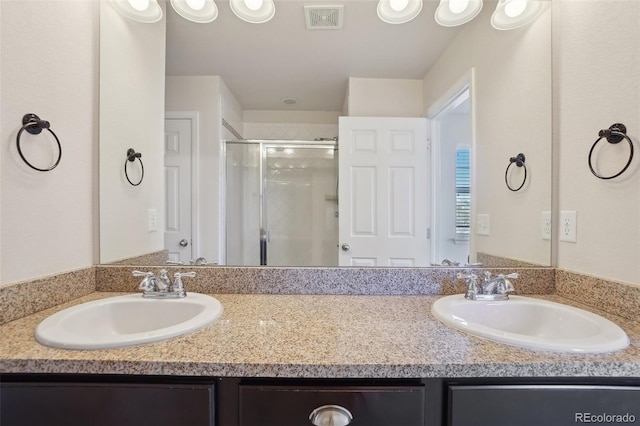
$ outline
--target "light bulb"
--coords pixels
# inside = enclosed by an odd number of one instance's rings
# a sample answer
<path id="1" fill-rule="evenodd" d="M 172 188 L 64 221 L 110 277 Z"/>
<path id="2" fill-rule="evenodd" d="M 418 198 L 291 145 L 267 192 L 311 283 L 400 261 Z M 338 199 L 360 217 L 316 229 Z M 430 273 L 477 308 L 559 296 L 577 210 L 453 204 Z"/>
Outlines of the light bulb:
<path id="1" fill-rule="evenodd" d="M 403 10 L 408 6 L 409 0 L 390 0 L 389 3 L 390 6 L 393 10 L 398 12 Z"/>
<path id="2" fill-rule="evenodd" d="M 132 8 L 139 11 L 144 11 L 148 9 L 149 8 L 150 0 L 128 0 L 128 1 Z"/>
<path id="3" fill-rule="evenodd" d="M 257 11 L 258 10 L 263 6 L 264 0 L 244 0 L 244 2 L 247 8 L 253 11 Z"/>
<path id="4" fill-rule="evenodd" d="M 510 18 L 514 18 L 520 16 L 524 12 L 527 7 L 527 0 L 512 0 L 504 5 L 504 9 L 505 15 Z"/>
<path id="5" fill-rule="evenodd" d="M 204 8 L 205 4 L 205 0 L 186 0 L 187 5 L 192 9 L 196 11 L 202 10 Z"/>
<path id="6" fill-rule="evenodd" d="M 469 4 L 469 0 L 449 0 L 449 9 L 452 13 L 457 14 L 461 13 L 466 9 Z"/>

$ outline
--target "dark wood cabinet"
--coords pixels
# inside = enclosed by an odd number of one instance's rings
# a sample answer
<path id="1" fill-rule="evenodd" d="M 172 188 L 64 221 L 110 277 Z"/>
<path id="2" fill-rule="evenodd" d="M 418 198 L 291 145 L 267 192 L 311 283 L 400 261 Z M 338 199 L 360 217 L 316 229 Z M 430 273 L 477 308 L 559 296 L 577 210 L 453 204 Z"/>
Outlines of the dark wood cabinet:
<path id="1" fill-rule="evenodd" d="M 212 384 L 204 385 L 115 383 L 66 383 L 62 382 L 22 383 L 3 382 L 0 391 L 0 417 L 2 426 L 46 426 L 72 426 L 76 425 L 105 426 L 151 425 L 156 426 L 166 425 L 214 426 L 214 388 Z"/>
<path id="2" fill-rule="evenodd" d="M 72 426 L 79 425 L 102 426 L 212 426 L 311 426 L 310 414 L 320 407 L 329 406 L 330 419 L 345 420 L 341 416 L 348 412 L 349 426 L 433 426 L 571 425 L 587 423 L 606 424 L 607 417 L 596 417 L 602 415 L 622 416 L 621 421 L 608 424 L 637 424 L 640 420 L 640 378 L 516 378 L 328 379 L 146 376 L 124 375 L 89 375 L 3 374 L 0 378 L 0 425 L 5 426 Z"/>
<path id="3" fill-rule="evenodd" d="M 239 426 L 263 426 L 267 425 L 290 426 L 311 425 L 310 414 L 319 407 L 326 407 L 330 410 L 345 410 L 353 417 L 349 425 L 384 426 L 425 426 L 425 386 L 291 386 L 265 385 L 251 386 L 241 385 L 239 391 Z"/>
<path id="4" fill-rule="evenodd" d="M 640 421 L 640 386 L 575 385 L 571 384 L 557 384 L 555 385 L 484 385 L 450 386 L 448 390 L 448 426 L 509 426 L 513 425 L 526 426 L 552 425 L 557 426 L 573 426 L 577 424 L 633 424 Z"/>

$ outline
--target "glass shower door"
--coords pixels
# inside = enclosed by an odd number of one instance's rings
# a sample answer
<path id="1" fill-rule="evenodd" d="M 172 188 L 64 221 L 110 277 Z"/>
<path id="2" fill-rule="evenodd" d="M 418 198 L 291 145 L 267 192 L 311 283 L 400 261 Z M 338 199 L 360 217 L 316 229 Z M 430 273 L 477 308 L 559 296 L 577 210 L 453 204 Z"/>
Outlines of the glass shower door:
<path id="1" fill-rule="evenodd" d="M 273 266 L 336 266 L 338 261 L 337 250 L 337 177 L 334 145 L 322 145 L 265 144 L 263 154 L 264 158 L 263 171 L 263 226 L 267 244 L 266 264 Z"/>
<path id="2" fill-rule="evenodd" d="M 226 200 L 226 224 L 225 229 L 226 265 L 260 265 L 260 249 L 259 242 L 261 213 L 260 202 L 260 186 L 261 178 L 260 171 L 261 153 L 259 144 L 251 144 L 239 142 L 226 142 Z"/>
<path id="3" fill-rule="evenodd" d="M 337 246 L 338 234 L 337 166 L 335 146 L 316 142 L 260 141 L 226 141 L 226 213 L 225 240 L 227 265 L 311 266 L 338 266 Z"/>

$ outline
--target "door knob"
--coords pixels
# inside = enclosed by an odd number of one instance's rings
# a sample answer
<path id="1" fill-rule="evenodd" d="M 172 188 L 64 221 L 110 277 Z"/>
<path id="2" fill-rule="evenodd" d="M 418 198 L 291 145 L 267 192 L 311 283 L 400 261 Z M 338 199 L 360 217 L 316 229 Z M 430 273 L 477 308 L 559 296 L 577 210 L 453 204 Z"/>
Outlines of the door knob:
<path id="1" fill-rule="evenodd" d="M 350 424 L 353 419 L 352 414 L 344 407 L 337 405 L 324 405 L 313 410 L 308 419 L 316 426 L 346 426 Z"/>
<path id="2" fill-rule="evenodd" d="M 345 243 L 341 245 L 341 249 L 346 252 L 348 252 L 350 249 L 350 245 Z"/>
<path id="3" fill-rule="evenodd" d="M 184 247 L 188 246 L 188 241 L 187 239 L 183 239 L 179 241 L 179 245 L 182 247 Z"/>

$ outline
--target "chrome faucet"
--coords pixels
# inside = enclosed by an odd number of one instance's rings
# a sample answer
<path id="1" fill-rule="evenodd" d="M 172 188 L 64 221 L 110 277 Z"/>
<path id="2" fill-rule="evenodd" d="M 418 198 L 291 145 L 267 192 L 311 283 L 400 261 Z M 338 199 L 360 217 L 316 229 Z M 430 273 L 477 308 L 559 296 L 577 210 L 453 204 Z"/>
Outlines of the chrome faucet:
<path id="1" fill-rule="evenodd" d="M 516 290 L 509 279 L 518 278 L 519 274 L 515 273 L 505 275 L 499 274 L 493 278 L 490 272 L 485 271 L 482 280 L 475 274 L 465 274 L 461 273 L 457 274 L 458 279 L 465 279 L 467 285 L 467 289 L 465 294 L 465 298 L 471 300 L 508 300 L 508 293 Z"/>
<path id="2" fill-rule="evenodd" d="M 458 266 L 461 264 L 457 261 L 452 260 L 448 259 L 444 258 L 446 259 L 443 259 L 441 264 L 440 265 L 434 264 L 431 265 L 434 266 L 454 266 L 452 267 Z"/>
<path id="3" fill-rule="evenodd" d="M 143 292 L 142 296 L 146 298 L 182 298 L 186 297 L 186 292 L 182 281 L 182 277 L 195 277 L 196 273 L 194 272 L 176 272 L 174 275 L 175 279 L 173 284 L 168 276 L 168 271 L 163 268 L 160 272 L 159 276 L 157 276 L 152 272 L 132 271 L 134 277 L 144 277 L 139 286 L 139 289 Z"/>

